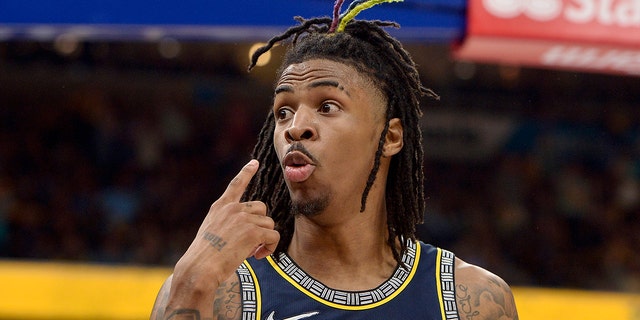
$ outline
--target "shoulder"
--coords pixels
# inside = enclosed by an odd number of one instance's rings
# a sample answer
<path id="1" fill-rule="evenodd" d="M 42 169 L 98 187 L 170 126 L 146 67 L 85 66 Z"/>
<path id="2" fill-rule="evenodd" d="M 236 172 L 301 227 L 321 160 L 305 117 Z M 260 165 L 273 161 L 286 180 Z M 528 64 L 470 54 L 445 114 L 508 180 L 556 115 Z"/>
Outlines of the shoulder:
<path id="1" fill-rule="evenodd" d="M 213 303 L 215 319 L 221 320 L 242 319 L 242 307 L 241 290 L 238 278 L 235 274 L 228 279 L 220 284 L 217 290 Z M 170 275 L 165 281 L 160 290 L 156 298 L 150 319 L 165 319 L 165 311 L 169 297 L 173 275 Z"/>
<path id="2" fill-rule="evenodd" d="M 517 320 L 518 316 L 513 295 L 511 289 L 505 281 L 496 275 L 480 267 L 467 263 L 456 257 L 455 266 L 456 299 L 459 314 L 462 319 L 483 320 Z"/>

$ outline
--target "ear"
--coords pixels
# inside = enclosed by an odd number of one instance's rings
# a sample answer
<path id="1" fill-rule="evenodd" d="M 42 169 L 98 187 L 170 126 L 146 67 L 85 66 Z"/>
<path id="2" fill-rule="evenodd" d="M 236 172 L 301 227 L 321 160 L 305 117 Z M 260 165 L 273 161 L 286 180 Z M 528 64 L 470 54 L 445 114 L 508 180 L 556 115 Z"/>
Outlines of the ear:
<path id="1" fill-rule="evenodd" d="M 390 157 L 398 153 L 402 149 L 403 145 L 403 129 L 402 124 L 399 118 L 394 118 L 389 121 L 389 127 L 385 138 L 385 142 L 383 148 L 383 157 Z"/>

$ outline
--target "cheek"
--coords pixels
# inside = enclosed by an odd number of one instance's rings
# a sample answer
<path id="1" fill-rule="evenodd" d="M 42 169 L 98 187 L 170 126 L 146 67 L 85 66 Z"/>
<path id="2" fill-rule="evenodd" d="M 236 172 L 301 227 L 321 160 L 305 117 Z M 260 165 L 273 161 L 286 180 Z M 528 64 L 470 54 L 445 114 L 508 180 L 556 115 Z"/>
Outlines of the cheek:
<path id="1" fill-rule="evenodd" d="M 273 143 L 273 147 L 279 159 L 283 158 L 282 157 L 282 152 L 284 152 L 282 149 L 283 141 L 284 139 L 282 129 L 278 129 L 276 126 L 272 139 Z"/>
<path id="2" fill-rule="evenodd" d="M 356 135 L 354 135 L 355 144 L 358 144 L 358 148 L 364 152 L 371 155 L 375 154 L 379 144 L 383 126 L 376 121 L 372 121 L 360 127 L 360 132 Z"/>
<path id="3" fill-rule="evenodd" d="M 355 170 L 359 167 L 368 172 L 373 162 L 380 138 L 380 132 L 368 128 L 357 133 L 353 131 L 358 131 L 355 127 L 351 129 L 351 133 L 346 134 L 332 143 L 336 146 L 334 149 L 336 161 L 349 164 L 346 170 Z"/>

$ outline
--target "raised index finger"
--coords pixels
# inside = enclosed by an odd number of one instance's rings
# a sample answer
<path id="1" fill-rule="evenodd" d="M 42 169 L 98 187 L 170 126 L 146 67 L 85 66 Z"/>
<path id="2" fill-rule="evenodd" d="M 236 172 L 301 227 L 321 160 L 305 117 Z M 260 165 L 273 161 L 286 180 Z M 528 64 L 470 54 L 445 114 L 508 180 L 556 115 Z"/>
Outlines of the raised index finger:
<path id="1" fill-rule="evenodd" d="M 241 170 L 231 181 L 223 194 L 221 198 L 222 198 L 230 202 L 239 202 L 243 194 L 252 178 L 258 170 L 259 164 L 257 160 L 253 159 L 247 163 Z"/>

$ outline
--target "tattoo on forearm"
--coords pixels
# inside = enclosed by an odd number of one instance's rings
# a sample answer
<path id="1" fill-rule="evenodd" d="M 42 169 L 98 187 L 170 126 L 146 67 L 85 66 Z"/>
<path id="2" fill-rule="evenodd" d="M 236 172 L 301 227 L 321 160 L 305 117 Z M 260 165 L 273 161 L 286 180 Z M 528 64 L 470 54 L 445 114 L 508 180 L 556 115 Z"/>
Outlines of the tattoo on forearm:
<path id="1" fill-rule="evenodd" d="M 170 320 L 201 320 L 200 312 L 198 310 L 190 309 L 177 309 L 170 313 L 168 317 L 165 319 Z"/>
<path id="2" fill-rule="evenodd" d="M 216 314 L 218 319 L 239 319 L 242 307 L 240 286 L 238 280 L 230 283 L 222 283 L 218 288 L 216 294 L 216 298 L 214 302 L 214 314 Z"/>
<path id="3" fill-rule="evenodd" d="M 212 247 L 213 247 L 219 251 L 221 251 L 224 246 L 226 245 L 226 241 L 224 241 L 221 237 L 211 233 L 205 231 L 204 235 L 204 239 L 208 241 Z"/>
<path id="4" fill-rule="evenodd" d="M 156 314 L 156 320 L 160 320 L 164 319 L 164 312 L 169 296 L 169 290 L 165 290 L 163 286 L 160 293 L 159 294 L 158 300 L 154 306 Z"/>

